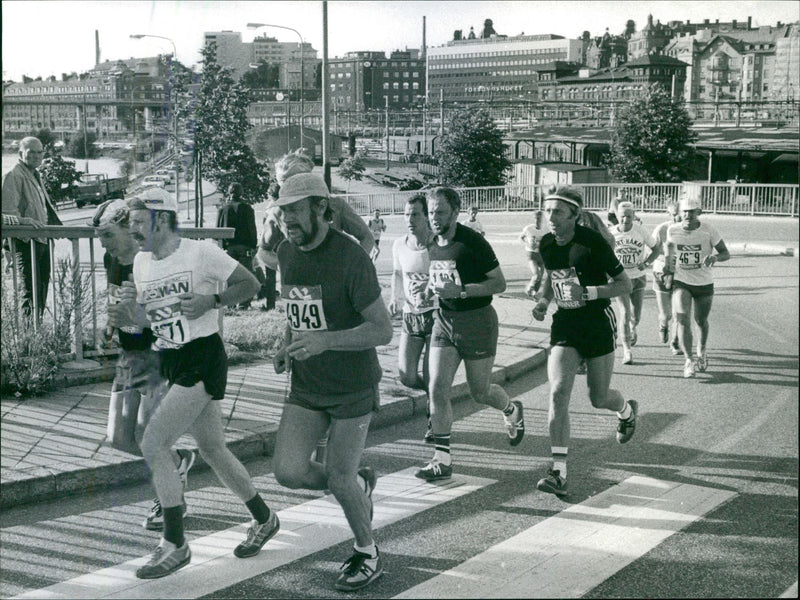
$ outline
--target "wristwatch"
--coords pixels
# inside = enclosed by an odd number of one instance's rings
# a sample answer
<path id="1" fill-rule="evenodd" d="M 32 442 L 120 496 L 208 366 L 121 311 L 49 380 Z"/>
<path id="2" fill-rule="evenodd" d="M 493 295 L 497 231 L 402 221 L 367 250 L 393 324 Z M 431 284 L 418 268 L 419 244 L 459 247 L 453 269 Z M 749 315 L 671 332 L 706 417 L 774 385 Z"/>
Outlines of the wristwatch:
<path id="1" fill-rule="evenodd" d="M 467 299 L 467 293 L 466 288 L 464 284 L 461 285 L 462 289 L 459 296 L 461 300 Z"/>
<path id="2" fill-rule="evenodd" d="M 222 308 L 222 304 L 221 299 L 219 294 L 215 294 L 213 295 L 214 299 L 214 308 L 217 309 Z"/>

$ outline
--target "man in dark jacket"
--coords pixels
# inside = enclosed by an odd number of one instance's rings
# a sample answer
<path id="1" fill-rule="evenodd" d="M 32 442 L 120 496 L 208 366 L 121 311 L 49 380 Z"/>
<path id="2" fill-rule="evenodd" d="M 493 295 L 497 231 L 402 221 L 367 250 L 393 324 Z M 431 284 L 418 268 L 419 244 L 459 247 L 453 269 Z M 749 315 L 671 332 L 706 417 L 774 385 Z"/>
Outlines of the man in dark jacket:
<path id="1" fill-rule="evenodd" d="M 240 183 L 235 183 L 230 186 L 225 203 L 219 207 L 217 222 L 217 227 L 227 227 L 235 229 L 235 233 L 233 238 L 221 240 L 223 249 L 249 271 L 253 272 L 253 258 L 255 254 L 257 245 L 257 230 L 254 210 L 251 205 L 244 202 L 242 198 L 242 189 Z M 250 299 L 239 304 L 240 309 L 250 308 Z"/>

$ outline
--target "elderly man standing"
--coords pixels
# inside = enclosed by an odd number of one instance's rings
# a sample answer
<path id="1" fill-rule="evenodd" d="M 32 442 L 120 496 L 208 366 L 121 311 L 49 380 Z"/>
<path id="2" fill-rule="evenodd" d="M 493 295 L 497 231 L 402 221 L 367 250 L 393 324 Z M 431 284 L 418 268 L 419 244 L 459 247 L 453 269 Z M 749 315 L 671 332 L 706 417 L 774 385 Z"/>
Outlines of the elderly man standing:
<path id="1" fill-rule="evenodd" d="M 55 209 L 45 189 L 40 175 L 36 169 L 41 165 L 43 157 L 43 146 L 38 138 L 31 136 L 23 139 L 20 143 L 19 160 L 17 165 L 2 178 L 2 205 L 3 223 L 11 225 L 29 225 L 37 228 L 47 225 L 62 225 Z M 31 313 L 34 301 L 33 274 L 33 265 L 36 265 L 36 304 L 39 316 L 43 313 L 50 277 L 50 256 L 47 238 L 34 238 L 32 255 L 31 244 L 25 239 L 10 239 L 11 251 L 21 256 L 23 284 L 23 308 L 26 313 Z"/>

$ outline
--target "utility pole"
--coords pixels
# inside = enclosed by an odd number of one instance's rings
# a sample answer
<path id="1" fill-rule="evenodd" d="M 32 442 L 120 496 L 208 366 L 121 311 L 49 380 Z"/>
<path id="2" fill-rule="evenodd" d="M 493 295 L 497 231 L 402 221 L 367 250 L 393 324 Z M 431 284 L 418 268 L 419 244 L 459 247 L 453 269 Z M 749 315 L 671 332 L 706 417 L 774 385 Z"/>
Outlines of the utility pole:
<path id="1" fill-rule="evenodd" d="M 329 143 L 329 136 L 328 129 L 329 125 L 330 97 L 328 68 L 329 70 L 328 57 L 328 31 L 327 0 L 323 0 L 322 4 L 323 20 L 323 48 L 322 71 L 322 107 L 323 111 L 322 144 L 323 175 L 325 182 L 330 190 L 331 184 L 331 166 L 329 152 L 330 148 Z"/>
<path id="2" fill-rule="evenodd" d="M 443 88 L 440 88 L 439 101 L 439 110 L 440 124 L 439 131 L 440 143 L 443 136 L 444 119 L 443 114 Z"/>
<path id="3" fill-rule="evenodd" d="M 88 155 L 87 134 L 87 117 L 86 113 L 87 109 L 86 102 L 86 94 L 83 94 L 83 134 L 84 148 L 85 168 L 85 172 L 88 173 L 89 171 Z"/>
<path id="4" fill-rule="evenodd" d="M 388 94 L 385 98 L 385 118 L 386 122 L 385 124 L 386 150 L 385 167 L 387 171 L 390 169 L 389 160 L 389 99 Z"/>

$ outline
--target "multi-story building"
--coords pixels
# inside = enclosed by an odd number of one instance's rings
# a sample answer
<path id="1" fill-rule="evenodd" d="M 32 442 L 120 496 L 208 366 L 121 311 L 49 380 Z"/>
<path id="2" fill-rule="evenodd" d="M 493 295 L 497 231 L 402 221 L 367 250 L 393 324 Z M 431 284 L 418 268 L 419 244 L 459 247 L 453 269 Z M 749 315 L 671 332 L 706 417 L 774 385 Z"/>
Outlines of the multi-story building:
<path id="1" fill-rule="evenodd" d="M 315 67 L 318 62 L 317 52 L 308 42 L 304 42 L 301 49 L 301 42 L 280 42 L 275 38 L 264 35 L 255 38 L 252 43 L 242 42 L 241 32 L 223 31 L 219 32 L 205 32 L 203 44 L 207 45 L 212 41 L 216 43 L 216 60 L 220 65 L 232 70 L 234 78 L 238 80 L 251 69 L 250 65 L 263 61 L 279 65 L 279 87 L 286 89 L 300 89 L 301 66 L 303 67 L 304 89 L 314 88 Z"/>
<path id="2" fill-rule="evenodd" d="M 439 47 L 427 49 L 428 97 L 433 102 L 441 97 L 445 101 L 473 102 L 483 100 L 527 98 L 535 100 L 537 87 L 537 74 L 540 69 L 555 62 L 581 62 L 582 46 L 583 42 L 579 39 L 567 39 L 561 36 L 546 34 L 542 35 L 523 35 L 511 37 L 496 35 L 487 38 L 455 39 Z"/>
<path id="3" fill-rule="evenodd" d="M 104 62 L 96 65 L 89 73 L 62 75 L 60 80 L 53 76 L 40 80 L 8 84 L 3 91 L 3 134 L 13 138 L 21 137 L 42 128 L 50 129 L 56 136 L 70 135 L 83 128 L 94 131 L 100 139 L 129 136 L 134 130 L 152 132 L 162 125 L 169 108 L 169 100 L 167 91 L 168 61 L 164 56 Z"/>
<path id="4" fill-rule="evenodd" d="M 591 69 L 599 69 L 618 66 L 627 61 L 627 39 L 623 36 L 616 35 L 612 37 L 606 28 L 605 34 L 601 37 L 589 39 L 585 51 L 585 64 Z"/>
<path id="5" fill-rule="evenodd" d="M 381 110 L 385 108 L 387 100 L 390 109 L 395 110 L 414 107 L 420 103 L 425 96 L 425 60 L 419 56 L 419 51 L 415 49 L 394 52 L 387 58 L 384 52 L 364 51 L 350 52 L 341 58 L 329 59 L 329 81 L 331 97 L 331 104 L 334 110 L 351 110 L 360 111 Z"/>

